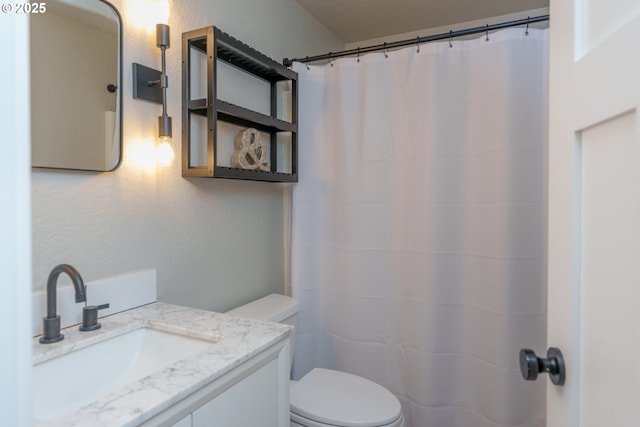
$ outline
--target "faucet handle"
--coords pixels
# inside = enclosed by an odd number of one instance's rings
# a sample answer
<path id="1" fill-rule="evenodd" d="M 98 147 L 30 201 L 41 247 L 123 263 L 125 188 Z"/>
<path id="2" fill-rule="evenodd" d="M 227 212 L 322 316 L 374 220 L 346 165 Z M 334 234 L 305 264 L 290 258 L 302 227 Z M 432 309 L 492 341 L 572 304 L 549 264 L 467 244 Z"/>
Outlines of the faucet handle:
<path id="1" fill-rule="evenodd" d="M 83 307 L 82 320 L 82 324 L 79 328 L 80 331 L 92 331 L 101 328 L 101 324 L 97 322 L 98 316 L 98 310 L 109 308 L 109 303 L 96 306 L 89 306 Z"/>

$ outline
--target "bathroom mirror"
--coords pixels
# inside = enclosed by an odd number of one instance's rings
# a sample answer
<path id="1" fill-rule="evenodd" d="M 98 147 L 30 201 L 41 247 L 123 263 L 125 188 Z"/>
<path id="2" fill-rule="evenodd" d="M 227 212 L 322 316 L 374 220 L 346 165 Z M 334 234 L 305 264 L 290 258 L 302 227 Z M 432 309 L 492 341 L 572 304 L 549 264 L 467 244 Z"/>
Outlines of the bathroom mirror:
<path id="1" fill-rule="evenodd" d="M 32 167 L 101 171 L 112 171 L 120 164 L 122 146 L 122 98 L 121 93 L 122 69 L 122 23 L 119 13 L 111 4 L 101 0 L 54 0 L 46 2 L 46 10 L 30 14 L 31 101 Z"/>

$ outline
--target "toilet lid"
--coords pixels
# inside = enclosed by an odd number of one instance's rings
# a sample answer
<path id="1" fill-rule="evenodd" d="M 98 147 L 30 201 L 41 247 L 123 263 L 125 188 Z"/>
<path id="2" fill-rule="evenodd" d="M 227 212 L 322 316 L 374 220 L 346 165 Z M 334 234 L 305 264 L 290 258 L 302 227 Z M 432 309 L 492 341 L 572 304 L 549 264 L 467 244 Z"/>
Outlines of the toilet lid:
<path id="1" fill-rule="evenodd" d="M 317 368 L 311 371 L 299 381 L 291 383 L 291 412 L 314 421 L 327 424 L 348 427 L 368 427 L 381 426 L 391 423 L 401 415 L 401 407 L 397 398 L 385 388 L 367 379 L 343 372 Z"/>

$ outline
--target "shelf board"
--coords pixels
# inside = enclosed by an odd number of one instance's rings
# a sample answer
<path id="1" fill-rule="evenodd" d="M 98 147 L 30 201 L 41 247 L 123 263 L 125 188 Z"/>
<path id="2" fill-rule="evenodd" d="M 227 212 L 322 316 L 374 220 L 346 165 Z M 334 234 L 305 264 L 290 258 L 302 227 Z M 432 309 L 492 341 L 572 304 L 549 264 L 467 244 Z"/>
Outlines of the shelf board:
<path id="1" fill-rule="evenodd" d="M 215 33 L 214 37 L 215 41 L 217 58 L 223 60 L 252 74 L 272 82 L 283 80 L 290 80 L 296 78 L 296 73 L 279 63 L 245 44 L 217 28 L 215 28 Z"/>
<path id="2" fill-rule="evenodd" d="M 218 99 L 216 102 L 218 116 L 217 118 L 224 121 L 229 122 L 243 126 L 255 127 L 268 132 L 297 132 L 297 125 L 262 114 Z"/>
<path id="3" fill-rule="evenodd" d="M 220 178 L 239 179 L 260 181 L 281 182 L 297 182 L 297 174 L 274 172 L 269 172 L 258 170 L 249 170 L 220 166 L 214 166 L 214 177 Z"/>
<path id="4" fill-rule="evenodd" d="M 189 100 L 188 103 L 188 108 L 191 110 L 195 110 L 202 109 L 206 110 L 208 106 L 207 101 L 204 97 L 203 99 L 199 99 Z"/>
<path id="5" fill-rule="evenodd" d="M 266 132 L 297 132 L 297 125 L 242 107 L 236 105 L 225 101 L 216 100 L 217 112 L 217 119 L 242 126 L 253 127 L 257 128 Z M 197 99 L 188 101 L 188 110 L 196 114 L 207 116 L 207 99 Z"/>

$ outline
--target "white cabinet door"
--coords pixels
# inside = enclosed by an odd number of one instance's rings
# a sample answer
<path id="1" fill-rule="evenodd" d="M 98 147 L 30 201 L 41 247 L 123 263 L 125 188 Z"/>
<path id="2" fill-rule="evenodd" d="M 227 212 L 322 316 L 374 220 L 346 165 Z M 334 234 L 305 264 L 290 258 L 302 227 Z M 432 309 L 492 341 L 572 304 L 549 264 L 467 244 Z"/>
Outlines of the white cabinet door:
<path id="1" fill-rule="evenodd" d="M 192 417 L 190 413 L 189 415 L 188 415 L 179 421 L 173 424 L 172 427 L 192 427 Z"/>
<path id="2" fill-rule="evenodd" d="M 640 426 L 639 402 L 640 366 L 635 360 L 640 350 L 640 180 L 640 131 L 638 109 L 640 100 L 640 0 L 560 0 L 551 2 L 550 73 L 549 219 L 548 344 L 561 349 L 565 356 L 567 369 L 566 383 L 563 387 L 547 386 L 547 427 Z"/>
<path id="3" fill-rule="evenodd" d="M 192 427 L 273 427 L 279 425 L 280 410 L 278 403 L 279 396 L 278 359 L 270 362 L 231 387 L 192 413 Z"/>

